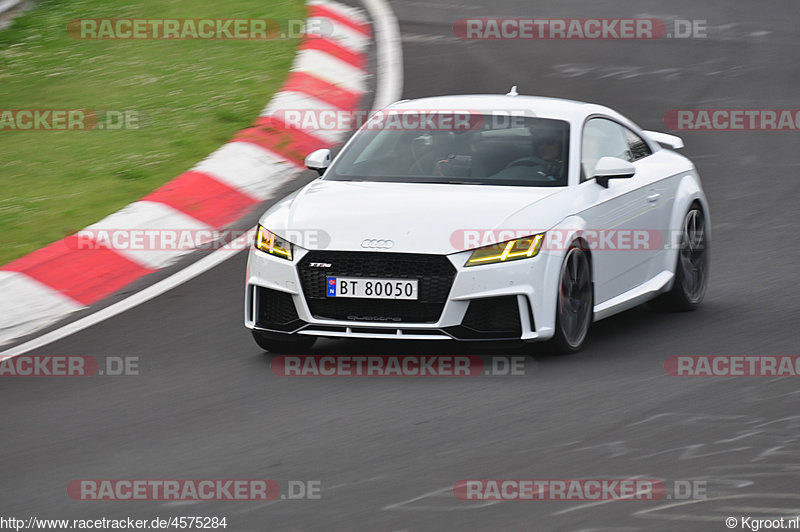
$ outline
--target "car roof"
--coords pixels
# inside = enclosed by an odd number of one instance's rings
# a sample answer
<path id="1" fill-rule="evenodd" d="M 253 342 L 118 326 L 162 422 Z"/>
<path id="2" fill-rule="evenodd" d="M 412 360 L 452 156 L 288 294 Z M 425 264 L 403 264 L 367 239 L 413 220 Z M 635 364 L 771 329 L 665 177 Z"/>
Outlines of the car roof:
<path id="1" fill-rule="evenodd" d="M 630 124 L 630 121 L 615 111 L 605 106 L 572 100 L 538 96 L 478 94 L 474 95 L 457 95 L 439 96 L 399 101 L 389 107 L 393 109 L 437 110 L 500 111 L 528 111 L 539 117 L 565 120 L 575 123 L 582 123 L 586 117 L 596 114 L 605 115 Z"/>

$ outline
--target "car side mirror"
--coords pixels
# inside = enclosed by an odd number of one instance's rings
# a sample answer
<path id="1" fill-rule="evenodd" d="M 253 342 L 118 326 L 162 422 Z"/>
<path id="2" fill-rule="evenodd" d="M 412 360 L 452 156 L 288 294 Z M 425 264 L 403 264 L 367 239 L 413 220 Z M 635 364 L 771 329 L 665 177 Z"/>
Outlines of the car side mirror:
<path id="1" fill-rule="evenodd" d="M 320 176 L 322 175 L 329 166 L 331 162 L 331 151 L 328 149 L 319 149 L 308 155 L 305 159 L 305 166 L 312 170 L 316 170 Z"/>
<path id="2" fill-rule="evenodd" d="M 597 183 L 605 188 L 608 188 L 608 183 L 610 179 L 615 179 L 630 178 L 634 176 L 636 170 L 632 163 L 616 157 L 605 156 L 598 160 L 595 168 L 593 177 L 596 179 Z"/>

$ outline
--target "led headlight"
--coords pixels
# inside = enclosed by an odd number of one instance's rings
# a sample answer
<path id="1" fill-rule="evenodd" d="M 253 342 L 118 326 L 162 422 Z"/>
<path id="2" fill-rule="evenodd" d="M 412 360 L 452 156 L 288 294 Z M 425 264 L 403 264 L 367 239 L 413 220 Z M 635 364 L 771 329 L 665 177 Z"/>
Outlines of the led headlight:
<path id="1" fill-rule="evenodd" d="M 255 247 L 260 250 L 272 255 L 292 261 L 292 244 L 267 230 L 259 224 L 255 239 Z"/>
<path id="2" fill-rule="evenodd" d="M 473 266 L 477 265 L 511 261 L 533 257 L 537 255 L 542 245 L 544 238 L 544 234 L 537 234 L 531 236 L 512 240 L 483 247 L 475 249 L 464 266 Z"/>

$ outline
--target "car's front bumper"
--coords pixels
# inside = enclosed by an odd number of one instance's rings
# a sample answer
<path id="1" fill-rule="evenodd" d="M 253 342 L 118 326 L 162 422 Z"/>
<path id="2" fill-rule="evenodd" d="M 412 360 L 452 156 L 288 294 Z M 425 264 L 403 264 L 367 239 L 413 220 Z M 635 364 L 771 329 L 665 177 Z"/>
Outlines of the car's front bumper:
<path id="1" fill-rule="evenodd" d="M 416 319 L 413 310 L 406 301 L 401 310 L 393 312 L 391 303 L 377 306 L 371 304 L 365 305 L 365 312 L 359 313 L 349 306 L 343 312 L 328 312 L 329 307 L 319 296 L 314 284 L 309 284 L 307 250 L 297 249 L 292 262 L 252 249 L 249 254 L 246 278 L 245 305 L 245 325 L 249 328 L 280 336 L 294 334 L 341 338 L 422 339 L 453 339 L 465 341 L 510 340 L 535 341 L 549 338 L 553 336 L 557 272 L 549 266 L 548 254 L 544 252 L 533 258 L 504 263 L 464 267 L 469 251 L 444 256 L 400 254 L 382 251 L 368 252 L 309 252 L 333 254 L 337 262 L 342 262 L 342 257 L 368 254 L 383 261 L 411 257 L 445 260 L 453 272 L 452 279 L 445 288 L 440 311 L 428 306 L 417 315 L 424 319 Z M 331 274 L 345 276 L 330 259 L 331 270 L 321 269 L 314 273 L 317 277 Z M 421 280 L 420 299 L 426 298 Z M 366 300 L 350 300 L 351 305 Z M 424 280 L 425 271 L 417 273 Z M 383 277 L 393 278 L 391 271 Z M 436 285 L 441 292 L 440 278 Z"/>

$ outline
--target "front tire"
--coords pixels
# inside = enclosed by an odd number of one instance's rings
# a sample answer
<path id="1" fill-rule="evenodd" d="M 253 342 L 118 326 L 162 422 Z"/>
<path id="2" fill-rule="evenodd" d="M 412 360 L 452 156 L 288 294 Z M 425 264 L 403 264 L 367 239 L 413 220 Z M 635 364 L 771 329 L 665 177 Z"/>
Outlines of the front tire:
<path id="1" fill-rule="evenodd" d="M 308 336 L 293 335 L 285 340 L 275 338 L 271 335 L 266 334 L 256 330 L 251 330 L 253 337 L 257 345 L 264 350 L 273 353 L 289 353 L 294 354 L 309 350 L 316 341 L 316 337 Z"/>
<path id="2" fill-rule="evenodd" d="M 670 291 L 653 300 L 653 307 L 660 310 L 677 311 L 688 311 L 695 310 L 704 298 L 707 286 L 709 258 L 705 216 L 699 206 L 695 205 L 687 212 L 683 222 L 682 232 L 673 285 Z"/>
<path id="3" fill-rule="evenodd" d="M 552 342 L 557 352 L 561 354 L 567 354 L 574 353 L 580 350 L 585 340 L 593 318 L 593 290 L 591 266 L 587 253 L 574 243 L 568 250 L 561 268 L 556 311 L 556 331 Z"/>

